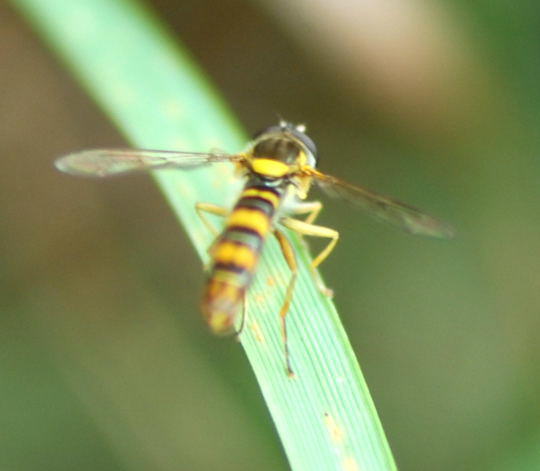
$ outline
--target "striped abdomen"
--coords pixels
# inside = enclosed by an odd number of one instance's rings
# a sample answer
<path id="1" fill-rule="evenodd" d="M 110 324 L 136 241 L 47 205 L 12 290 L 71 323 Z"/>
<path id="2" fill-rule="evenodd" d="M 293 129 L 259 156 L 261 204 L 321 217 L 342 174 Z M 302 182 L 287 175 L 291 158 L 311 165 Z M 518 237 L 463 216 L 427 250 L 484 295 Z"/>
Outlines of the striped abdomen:
<path id="1" fill-rule="evenodd" d="M 279 187 L 269 187 L 264 181 L 257 178 L 249 181 L 229 217 L 224 231 L 212 248 L 211 253 L 213 263 L 204 293 L 202 303 L 202 313 L 212 332 L 222 335 L 234 333 L 234 322 L 237 314 L 241 308 L 245 293 L 251 282 L 261 253 L 264 241 L 271 228 L 273 218 L 280 203 L 283 193 L 283 189 Z"/>

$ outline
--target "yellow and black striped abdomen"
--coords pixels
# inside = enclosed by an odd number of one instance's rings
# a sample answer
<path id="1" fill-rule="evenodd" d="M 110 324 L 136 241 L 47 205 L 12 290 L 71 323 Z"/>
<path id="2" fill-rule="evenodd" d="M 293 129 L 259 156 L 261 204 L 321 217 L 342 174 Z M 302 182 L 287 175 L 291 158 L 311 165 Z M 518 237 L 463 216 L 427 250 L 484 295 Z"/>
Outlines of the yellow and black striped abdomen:
<path id="1" fill-rule="evenodd" d="M 220 335 L 234 333 L 234 324 L 235 318 L 241 307 L 246 292 L 251 282 L 266 238 L 271 229 L 272 221 L 284 192 L 280 186 L 269 186 L 262 180 L 257 178 L 249 182 L 246 186 L 229 217 L 224 231 L 212 248 L 211 255 L 213 259 L 213 263 L 202 300 L 202 311 L 206 321 L 213 332 Z"/>

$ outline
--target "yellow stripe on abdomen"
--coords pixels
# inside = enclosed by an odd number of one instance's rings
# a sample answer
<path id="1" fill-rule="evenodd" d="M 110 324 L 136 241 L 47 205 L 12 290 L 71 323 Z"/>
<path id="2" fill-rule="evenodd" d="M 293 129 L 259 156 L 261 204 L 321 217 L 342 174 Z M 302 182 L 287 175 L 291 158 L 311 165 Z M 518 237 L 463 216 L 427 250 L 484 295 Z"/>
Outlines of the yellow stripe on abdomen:
<path id="1" fill-rule="evenodd" d="M 277 208 L 280 202 L 281 198 L 279 195 L 274 192 L 269 190 L 253 187 L 247 189 L 242 193 L 241 198 L 252 198 L 254 197 L 260 199 L 269 203 L 274 209 Z"/>
<path id="2" fill-rule="evenodd" d="M 229 218 L 228 223 L 228 227 L 237 226 L 252 230 L 263 236 L 267 233 L 270 227 L 270 220 L 268 216 L 260 210 L 253 208 L 238 208 L 233 211 Z"/>
<path id="3" fill-rule="evenodd" d="M 214 264 L 224 264 L 228 265 L 230 264 L 243 269 L 251 271 L 254 267 L 258 257 L 258 254 L 248 246 L 243 245 L 223 239 L 216 246 L 212 251 L 212 255 L 214 259 Z"/>

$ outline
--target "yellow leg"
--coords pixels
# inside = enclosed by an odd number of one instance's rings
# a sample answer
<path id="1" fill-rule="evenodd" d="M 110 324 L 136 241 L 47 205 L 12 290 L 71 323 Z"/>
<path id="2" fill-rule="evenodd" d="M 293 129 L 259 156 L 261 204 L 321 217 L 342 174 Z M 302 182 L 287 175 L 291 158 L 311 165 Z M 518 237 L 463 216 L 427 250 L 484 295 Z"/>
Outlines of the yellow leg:
<path id="1" fill-rule="evenodd" d="M 313 275 L 320 290 L 328 296 L 332 296 L 332 291 L 323 286 L 315 270 L 330 254 L 335 247 L 339 239 L 339 232 L 333 229 L 308 223 L 304 221 L 286 217 L 280 221 L 284 226 L 304 236 L 308 236 L 326 238 L 330 239 L 329 243 L 326 246 L 314 259 L 311 265 Z"/>
<path id="2" fill-rule="evenodd" d="M 292 209 L 292 214 L 299 215 L 304 214 L 308 214 L 308 215 L 304 222 L 308 224 L 313 224 L 315 220 L 318 216 L 323 207 L 322 203 L 319 201 L 314 201 L 310 202 L 304 202 L 300 203 L 297 207 Z"/>
<path id="3" fill-rule="evenodd" d="M 206 203 L 198 202 L 195 206 L 197 213 L 201 220 L 207 228 L 216 238 L 220 231 L 207 219 L 205 213 L 207 213 L 219 216 L 226 217 L 230 212 L 224 208 L 210 203 Z"/>
<path id="4" fill-rule="evenodd" d="M 208 220 L 205 214 L 206 213 L 212 214 L 218 216 L 225 217 L 230 213 L 226 209 L 216 205 L 209 203 L 205 203 L 199 202 L 195 204 L 195 208 L 199 217 L 206 227 L 212 234 L 214 238 L 214 240 L 207 250 L 207 252 L 210 256 L 210 260 L 212 257 L 212 250 L 219 234 L 219 230 Z M 204 271 L 207 271 L 210 266 L 208 261 L 203 267 Z"/>
<path id="5" fill-rule="evenodd" d="M 288 337 L 286 321 L 286 317 L 292 301 L 294 289 L 296 283 L 298 272 L 298 268 L 295 253 L 290 243 L 285 234 L 277 229 L 275 229 L 274 234 L 280 245 L 284 257 L 291 271 L 291 277 L 288 284 L 283 304 L 280 311 L 281 326 L 286 364 L 287 373 L 289 377 L 295 376 L 290 363 L 290 357 L 288 345 Z"/>

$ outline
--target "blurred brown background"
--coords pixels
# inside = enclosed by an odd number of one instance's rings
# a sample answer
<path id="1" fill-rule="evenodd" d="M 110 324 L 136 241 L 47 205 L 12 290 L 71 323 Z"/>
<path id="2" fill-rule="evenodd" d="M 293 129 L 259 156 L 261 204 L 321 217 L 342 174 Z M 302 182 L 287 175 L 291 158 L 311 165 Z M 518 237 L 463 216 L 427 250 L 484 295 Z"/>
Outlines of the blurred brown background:
<path id="1" fill-rule="evenodd" d="M 459 235 L 451 243 L 415 238 L 375 223 L 336 201 L 328 201 L 320 221 L 340 230 L 343 240 L 322 268 L 363 369 L 400 470 L 540 469 L 539 347 L 540 291 L 540 86 L 540 6 L 532 2 L 438 2 L 397 0 L 393 2 L 228 0 L 148 1 L 191 51 L 248 130 L 255 131 L 275 122 L 278 114 L 293 122 L 305 122 L 320 150 L 320 169 L 394 196 L 453 223 Z M 236 343 L 211 338 L 198 315 L 198 294 L 203 278 L 200 262 L 149 177 L 142 176 L 107 182 L 81 181 L 57 174 L 51 165 L 55 157 L 75 149 L 125 145 L 118 133 L 17 15 L 5 3 L 0 4 L 0 283 L 0 468 L 8 470 L 119 470 L 288 469 L 242 349 Z"/>

